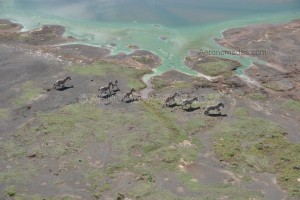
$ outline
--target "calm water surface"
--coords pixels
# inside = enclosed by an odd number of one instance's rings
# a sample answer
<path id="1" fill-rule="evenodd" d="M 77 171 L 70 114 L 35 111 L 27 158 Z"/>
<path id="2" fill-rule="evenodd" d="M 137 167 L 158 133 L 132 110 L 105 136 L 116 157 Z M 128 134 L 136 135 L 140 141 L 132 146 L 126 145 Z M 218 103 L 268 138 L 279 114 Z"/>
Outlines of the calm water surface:
<path id="1" fill-rule="evenodd" d="M 120 52 L 132 52 L 128 45 L 134 44 L 157 54 L 162 58 L 163 64 L 155 70 L 154 74 L 160 74 L 171 69 L 175 69 L 185 73 L 197 75 L 197 72 L 189 69 L 183 65 L 183 59 L 188 53 L 189 49 L 221 49 L 211 40 L 215 37 L 221 37 L 221 31 L 230 28 L 242 26 L 249 24 L 260 23 L 275 23 L 286 22 L 292 19 L 300 18 L 300 0 L 294 0 L 183 0 L 71 0 L 0 0 L 0 18 L 9 18 L 23 24 L 25 30 L 35 28 L 43 24 L 58 24 L 67 27 L 66 35 L 76 36 L 80 40 L 77 43 L 99 46 L 106 46 L 112 50 L 112 54 L 116 54 Z M 240 61 L 244 66 L 237 72 L 242 75 L 242 70 L 249 65 L 255 60 L 238 56 L 224 56 Z M 115 48 L 108 45 L 113 42 L 119 45 Z M 165 35 L 168 39 L 164 41 L 159 38 Z M 160 26 L 153 26 L 158 23 Z"/>

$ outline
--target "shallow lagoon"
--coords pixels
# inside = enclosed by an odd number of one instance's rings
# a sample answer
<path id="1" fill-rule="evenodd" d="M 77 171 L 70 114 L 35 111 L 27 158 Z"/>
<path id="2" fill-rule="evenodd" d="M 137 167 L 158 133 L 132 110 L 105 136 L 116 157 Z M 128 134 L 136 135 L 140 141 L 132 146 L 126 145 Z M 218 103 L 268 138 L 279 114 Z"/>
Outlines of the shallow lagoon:
<path id="1" fill-rule="evenodd" d="M 154 74 L 148 76 L 145 78 L 173 69 L 190 74 L 197 75 L 198 73 L 186 67 L 183 63 L 183 59 L 188 53 L 190 49 L 223 49 L 214 42 L 213 38 L 220 37 L 223 30 L 230 28 L 244 26 L 248 24 L 261 23 L 275 23 L 286 22 L 292 19 L 300 18 L 300 2 L 297 0 L 218 0 L 159 0 L 95 0 L 83 1 L 75 0 L 71 2 L 67 0 L 2 0 L 0 3 L 0 18 L 9 18 L 24 25 L 24 30 L 32 29 L 44 24 L 58 24 L 67 27 L 66 35 L 76 36 L 79 40 L 77 43 L 99 46 L 105 46 L 111 49 L 113 54 L 124 52 L 128 53 L 133 50 L 127 47 L 130 45 L 136 45 L 143 49 L 151 51 L 160 56 L 162 60 L 162 65 L 155 70 Z M 229 58 L 240 61 L 244 66 L 237 70 L 237 74 L 242 75 L 242 70 L 251 64 L 254 60 L 246 57 L 225 55 L 221 57 Z M 117 47 L 110 46 L 111 43 L 116 43 Z M 162 40 L 161 37 L 166 37 L 166 40 Z"/>

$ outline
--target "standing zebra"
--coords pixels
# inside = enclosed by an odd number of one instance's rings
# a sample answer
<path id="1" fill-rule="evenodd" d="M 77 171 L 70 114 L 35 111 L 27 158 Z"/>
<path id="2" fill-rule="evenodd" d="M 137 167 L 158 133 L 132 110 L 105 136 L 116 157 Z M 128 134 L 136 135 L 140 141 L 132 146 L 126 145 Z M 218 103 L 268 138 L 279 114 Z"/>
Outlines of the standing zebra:
<path id="1" fill-rule="evenodd" d="M 113 83 L 112 87 L 112 91 L 117 92 L 115 91 L 120 91 L 120 88 L 118 86 L 118 81 L 117 80 Z M 116 88 L 116 89 L 115 90 L 115 88 Z"/>
<path id="2" fill-rule="evenodd" d="M 69 76 L 65 77 L 67 78 L 57 80 L 54 84 L 53 87 L 53 89 L 57 89 L 55 88 L 60 87 L 64 88 L 65 87 L 64 84 L 65 84 L 67 80 L 71 80 L 71 77 Z"/>
<path id="3" fill-rule="evenodd" d="M 178 95 L 180 95 L 176 92 L 175 91 L 174 95 L 170 96 L 166 98 L 164 104 L 165 102 L 165 105 L 169 107 L 171 104 L 171 103 L 175 101 L 175 97 Z"/>
<path id="4" fill-rule="evenodd" d="M 205 115 L 209 115 L 209 111 L 213 110 L 217 110 L 219 113 L 220 114 L 221 114 L 220 107 L 223 107 L 224 109 L 224 104 L 222 103 L 217 104 L 219 105 L 211 106 L 207 107 L 205 112 L 204 113 Z"/>
<path id="5" fill-rule="evenodd" d="M 184 99 L 182 103 L 181 107 L 184 108 L 184 106 L 189 105 L 189 108 L 191 108 L 193 102 L 198 100 L 198 97 L 195 97 L 191 99 Z"/>
<path id="6" fill-rule="evenodd" d="M 120 101 L 124 101 L 126 98 L 130 100 L 129 101 L 135 100 L 134 99 L 133 92 L 134 94 L 135 90 L 133 87 L 130 91 L 124 94 L 122 100 Z"/>

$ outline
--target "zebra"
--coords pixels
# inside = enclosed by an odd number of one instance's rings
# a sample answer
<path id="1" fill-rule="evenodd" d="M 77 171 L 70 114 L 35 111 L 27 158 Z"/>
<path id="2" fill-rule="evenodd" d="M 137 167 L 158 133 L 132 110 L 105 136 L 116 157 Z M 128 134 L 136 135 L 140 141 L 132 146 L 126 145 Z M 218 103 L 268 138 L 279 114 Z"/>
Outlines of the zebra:
<path id="1" fill-rule="evenodd" d="M 131 101 L 134 99 L 133 93 L 135 92 L 135 90 L 133 87 L 130 91 L 124 94 L 122 100 L 120 101 L 124 101 L 124 99 L 128 98 L 130 102 Z"/>
<path id="2" fill-rule="evenodd" d="M 112 85 L 112 91 L 116 92 L 114 91 L 120 91 L 120 88 L 118 86 L 118 81 L 116 80 Z M 115 88 L 117 89 L 114 89 Z"/>
<path id="3" fill-rule="evenodd" d="M 187 105 L 189 105 L 190 109 L 193 102 L 198 100 L 198 97 L 195 97 L 191 99 L 184 99 L 181 106 L 182 108 Z"/>
<path id="4" fill-rule="evenodd" d="M 178 95 L 179 95 L 176 91 L 174 94 L 175 95 L 170 96 L 165 99 L 165 105 L 169 107 L 172 101 L 173 103 L 175 101 L 175 97 Z"/>
<path id="5" fill-rule="evenodd" d="M 65 87 L 64 84 L 65 84 L 67 80 L 71 80 L 71 78 L 72 77 L 68 76 L 66 78 L 58 80 L 54 83 L 53 88 L 54 89 L 56 89 L 58 86 L 64 88 Z"/>
<path id="6" fill-rule="evenodd" d="M 104 86 L 97 90 L 100 92 L 100 95 L 105 92 L 105 94 L 108 90 L 109 92 L 109 96 L 111 93 L 111 87 L 113 84 L 111 80 L 108 85 Z"/>
<path id="7" fill-rule="evenodd" d="M 219 103 L 218 105 L 212 106 L 207 107 L 205 112 L 204 113 L 205 115 L 209 115 L 209 111 L 213 110 L 217 110 L 219 113 L 220 114 L 221 114 L 220 107 L 223 107 L 224 109 L 224 103 Z"/>

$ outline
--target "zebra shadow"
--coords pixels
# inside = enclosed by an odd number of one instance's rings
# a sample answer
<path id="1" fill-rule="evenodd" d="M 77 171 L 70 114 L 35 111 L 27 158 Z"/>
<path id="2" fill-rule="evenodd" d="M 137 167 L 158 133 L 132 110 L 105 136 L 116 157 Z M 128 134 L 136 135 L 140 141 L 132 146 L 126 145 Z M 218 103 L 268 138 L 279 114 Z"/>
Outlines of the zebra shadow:
<path id="1" fill-rule="evenodd" d="M 116 95 L 116 93 L 106 94 L 107 93 L 103 94 L 99 94 L 96 96 L 102 99 L 107 99 L 111 98 L 111 97 Z"/>
<path id="2" fill-rule="evenodd" d="M 165 106 L 169 108 L 174 108 L 175 107 L 182 106 L 176 103 L 171 103 L 173 104 L 169 104 L 168 106 Z"/>
<path id="3" fill-rule="evenodd" d="M 59 91 L 64 91 L 70 89 L 70 88 L 74 88 L 73 84 L 72 86 L 66 86 L 59 88 L 55 89 Z"/>
<path id="4" fill-rule="evenodd" d="M 193 112 L 200 109 L 200 107 L 192 107 L 188 108 L 183 108 L 183 110 L 185 110 L 187 112 Z"/>
<path id="5" fill-rule="evenodd" d="M 130 99 L 126 100 L 123 100 L 123 102 L 128 103 L 132 103 L 136 101 L 138 101 L 138 99 Z"/>
<path id="6" fill-rule="evenodd" d="M 219 113 L 217 114 L 207 114 L 207 116 L 214 117 L 227 117 L 227 114 L 223 114 Z"/>

